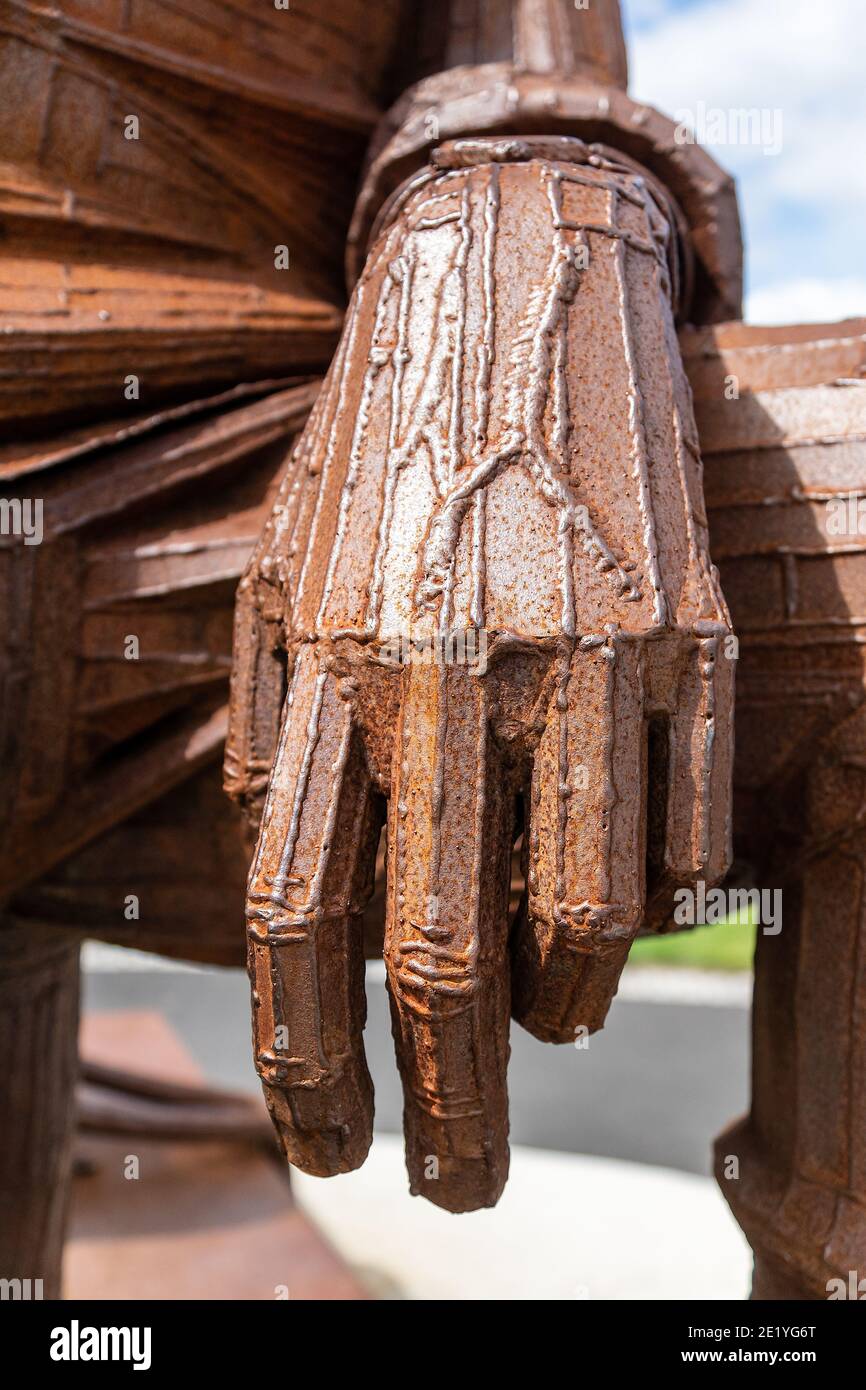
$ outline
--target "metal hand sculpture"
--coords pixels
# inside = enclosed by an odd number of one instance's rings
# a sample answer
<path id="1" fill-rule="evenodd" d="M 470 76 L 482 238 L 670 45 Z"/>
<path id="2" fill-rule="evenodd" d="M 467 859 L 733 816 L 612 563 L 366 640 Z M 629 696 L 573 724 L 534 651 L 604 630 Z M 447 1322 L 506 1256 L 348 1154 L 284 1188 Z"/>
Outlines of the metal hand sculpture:
<path id="1" fill-rule="evenodd" d="M 508 1170 L 506 1072 L 510 1012 L 539 1038 L 563 1043 L 602 1025 L 635 933 L 665 921 L 676 885 L 720 879 L 728 864 L 733 663 L 725 658 L 728 615 L 708 555 L 697 437 L 673 322 L 681 253 L 671 201 L 657 181 L 622 157 L 572 138 L 452 141 L 391 199 L 348 313 L 339 350 L 292 461 L 270 524 L 240 588 L 226 785 L 256 810 L 274 756 L 247 896 L 256 1062 L 287 1158 L 320 1176 L 358 1167 L 372 1140 L 373 1095 L 361 1038 L 365 1015 L 361 926 L 387 797 L 388 888 L 385 957 L 402 1085 L 411 1189 L 454 1211 L 496 1203 Z M 510 934 L 507 915 L 511 846 L 522 830 L 527 891 Z M 289 691 L 277 736 L 286 659 Z"/>

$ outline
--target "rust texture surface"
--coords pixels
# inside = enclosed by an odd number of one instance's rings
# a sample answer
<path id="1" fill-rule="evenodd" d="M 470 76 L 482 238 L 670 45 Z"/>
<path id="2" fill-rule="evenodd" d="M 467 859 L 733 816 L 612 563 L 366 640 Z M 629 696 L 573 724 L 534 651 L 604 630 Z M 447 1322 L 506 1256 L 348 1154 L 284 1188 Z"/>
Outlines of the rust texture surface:
<path id="1" fill-rule="evenodd" d="M 408 1164 L 413 1189 L 455 1211 L 495 1202 L 507 1176 L 506 1069 L 510 1012 L 541 1039 L 563 1042 L 601 1026 L 635 932 L 666 920 L 676 884 L 719 879 L 727 868 L 734 662 L 726 658 L 727 612 L 708 556 L 697 435 L 674 327 L 678 256 L 668 199 L 649 177 L 578 140 L 475 140 L 446 145 L 393 203 L 349 308 L 340 348 L 288 470 L 276 509 L 240 591 L 227 773 L 229 789 L 255 804 L 274 758 L 248 894 L 257 1063 L 289 1159 L 313 1173 L 337 1173 L 362 1162 L 371 1138 L 372 1098 L 361 1038 L 364 1011 L 360 922 L 387 798 L 388 874 L 385 955 L 405 1101 Z M 522 830 L 527 891 L 509 940 L 507 905 L 511 843 Z M 290 691 L 277 735 L 286 661 Z"/>
<path id="2" fill-rule="evenodd" d="M 742 645 L 737 676 L 737 748 L 735 764 L 735 848 L 752 881 L 781 891 L 785 912 L 779 934 L 758 933 L 754 1004 L 751 1114 L 715 1143 L 719 1183 L 756 1251 L 755 1298 L 823 1299 L 866 1265 L 866 1162 L 863 934 L 864 872 L 864 662 L 866 623 L 866 524 L 857 508 L 866 475 L 866 324 L 859 322 L 768 331 L 730 325 L 684 337 L 706 466 L 706 490 L 712 541 Z M 739 378 L 741 398 L 727 401 L 717 384 L 732 373 Z"/>
<path id="3" fill-rule="evenodd" d="M 67 0 L 51 8 L 24 0 L 3 0 L 0 12 L 0 199 L 3 233 L 0 290 L 6 323 L 0 342 L 0 423 L 117 409 L 119 366 L 139 376 L 150 400 L 194 394 L 204 385 L 282 374 L 296 366 L 325 365 L 335 344 L 340 321 L 344 240 L 361 159 L 379 112 L 383 79 L 395 37 L 397 0 L 370 7 L 343 0 L 336 24 L 314 3 L 293 3 L 290 17 L 256 0 L 209 0 L 183 7 L 155 0 L 129 6 Z M 275 269 L 275 246 L 287 247 L 289 266 Z"/>
<path id="4" fill-rule="evenodd" d="M 756 1251 L 755 1297 L 826 1297 L 827 1280 L 866 1266 L 862 806 L 866 526 L 830 531 L 827 506 L 854 498 L 865 477 L 864 322 L 771 330 L 741 325 L 742 247 L 733 181 L 664 115 L 630 99 L 617 0 L 470 0 L 454 4 L 294 0 L 288 13 L 251 0 L 93 5 L 89 0 L 0 0 L 0 490 L 5 501 L 43 500 L 42 544 L 0 536 L 0 1043 L 0 1118 L 16 1135 L 0 1177 L 0 1276 L 28 1271 L 56 1290 L 68 1175 L 79 937 L 89 935 L 218 964 L 242 960 L 245 871 L 257 1063 L 287 1156 L 313 1173 L 340 1172 L 362 1161 L 371 1137 L 372 1094 L 363 1054 L 363 955 L 384 941 L 413 1189 L 454 1211 L 494 1203 L 506 1178 L 508 1015 L 553 1042 L 601 1026 L 635 933 L 667 928 L 673 890 L 723 875 L 732 843 L 740 874 L 785 893 L 783 933 L 758 937 L 752 1115 L 718 1142 L 719 1181 Z M 219 766 L 227 730 L 226 785 L 247 816 L 221 794 Z"/>

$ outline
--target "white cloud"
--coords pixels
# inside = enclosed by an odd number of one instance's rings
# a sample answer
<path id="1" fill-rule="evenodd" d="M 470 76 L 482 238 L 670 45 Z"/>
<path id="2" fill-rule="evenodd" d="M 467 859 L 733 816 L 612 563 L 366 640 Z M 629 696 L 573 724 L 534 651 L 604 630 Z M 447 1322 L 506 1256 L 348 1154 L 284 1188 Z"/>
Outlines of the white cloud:
<path id="1" fill-rule="evenodd" d="M 859 298 L 842 313 L 862 311 L 861 283 L 866 215 L 866 82 L 866 7 L 861 0 L 697 0 L 690 8 L 674 10 L 670 1 L 651 25 L 634 28 L 631 34 L 631 93 L 672 115 L 679 110 L 758 108 L 780 113 L 783 139 L 781 153 L 770 158 L 753 145 L 718 144 L 713 151 L 721 164 L 737 176 L 747 244 L 747 265 L 753 287 L 750 309 L 761 293 L 777 294 L 799 285 L 797 303 L 816 302 L 816 286 L 824 284 L 826 303 L 839 304 L 848 286 Z"/>
<path id="2" fill-rule="evenodd" d="M 830 322 L 854 316 L 866 317 L 866 277 L 846 277 L 841 279 L 804 278 L 782 282 L 753 290 L 747 298 L 746 317 L 749 322 L 765 325 L 818 322 Z"/>

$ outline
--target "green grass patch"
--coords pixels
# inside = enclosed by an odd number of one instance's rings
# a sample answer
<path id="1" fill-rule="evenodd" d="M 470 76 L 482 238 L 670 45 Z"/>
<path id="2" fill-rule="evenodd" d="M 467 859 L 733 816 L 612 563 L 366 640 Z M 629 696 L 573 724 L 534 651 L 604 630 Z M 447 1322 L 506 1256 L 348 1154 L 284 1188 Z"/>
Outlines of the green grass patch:
<path id="1" fill-rule="evenodd" d="M 642 938 L 635 942 L 630 955 L 630 962 L 637 965 L 684 967 L 730 971 L 747 971 L 752 967 L 757 927 L 747 912 L 718 924 L 700 926 L 671 933 L 667 935 Z"/>

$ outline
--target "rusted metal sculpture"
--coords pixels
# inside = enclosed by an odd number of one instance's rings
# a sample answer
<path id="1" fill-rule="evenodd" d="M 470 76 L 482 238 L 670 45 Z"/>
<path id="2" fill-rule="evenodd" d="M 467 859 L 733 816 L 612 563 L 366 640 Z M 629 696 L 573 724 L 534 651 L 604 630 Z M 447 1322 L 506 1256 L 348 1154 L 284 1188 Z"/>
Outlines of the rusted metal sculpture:
<path id="1" fill-rule="evenodd" d="M 242 958 L 243 871 L 252 850 L 237 813 L 219 794 L 232 589 L 259 530 L 265 528 L 238 594 L 227 785 L 262 829 L 249 886 L 258 1063 L 288 1156 L 313 1172 L 340 1171 L 364 1159 L 373 1105 L 363 1055 L 362 922 L 386 800 L 389 819 L 388 960 L 413 1188 L 452 1210 L 494 1202 L 507 1173 L 505 1069 L 509 1010 L 540 1036 L 560 1041 L 601 1023 L 635 931 L 664 928 L 674 886 L 717 879 L 727 864 L 732 680 L 727 614 L 708 558 L 699 452 L 706 458 L 710 540 L 741 640 L 733 837 L 764 883 L 785 863 L 785 931 L 758 948 L 753 1119 L 719 1144 L 719 1177 L 756 1250 L 755 1296 L 826 1296 L 826 1280 L 866 1264 L 858 1001 L 859 849 L 862 543 L 828 536 L 819 507 L 863 478 L 859 385 L 864 325 L 787 334 L 738 326 L 741 245 L 732 182 L 659 113 L 629 100 L 617 2 L 337 5 L 273 11 L 243 0 L 186 14 L 152 0 L 119 11 L 66 0 L 52 11 L 10 0 L 0 10 L 4 328 L 0 412 L 11 440 L 0 453 L 5 497 L 44 499 L 44 544 L 4 541 L 2 956 L 0 1125 L 13 1136 L 0 1171 L 0 1271 L 57 1285 L 71 1114 L 78 941 L 82 933 L 226 964 Z M 510 933 L 505 915 L 512 836 L 521 829 L 526 891 Z M 356 290 L 326 385 L 316 394 L 340 331 L 342 248 Z M 128 633 L 142 638 L 140 663 L 123 652 Z M 740 376 L 739 399 L 724 399 L 728 373 Z M 367 910 L 367 945 L 383 931 Z"/>
<path id="2" fill-rule="evenodd" d="M 249 855 L 240 820 L 219 791 L 234 586 L 269 508 L 267 490 L 314 396 L 302 379 L 326 369 L 340 327 L 343 247 L 361 160 L 384 100 L 382 75 L 394 42 L 397 6 L 343 5 L 343 27 L 301 0 L 286 17 L 251 0 L 178 9 L 155 0 L 122 8 L 64 0 L 49 10 L 25 0 L 0 3 L 0 313 L 0 415 L 4 532 L 0 542 L 0 731 L 2 931 L 0 1127 L 7 1137 L 0 1159 L 0 1275 L 42 1279 L 46 1297 L 57 1292 L 72 1127 L 79 940 L 84 933 L 220 963 L 242 961 L 243 882 Z M 41 544 L 26 544 L 6 526 L 18 506 L 39 501 L 45 526 Z M 276 247 L 291 246 L 288 267 L 277 269 Z"/>
<path id="3" fill-rule="evenodd" d="M 234 703 L 227 755 L 230 789 L 259 791 L 282 698 L 284 669 L 275 641 L 288 652 L 289 691 L 250 881 L 248 910 L 257 1061 L 288 1158 L 309 1171 L 328 1175 L 361 1163 L 372 1138 L 372 1093 L 363 1053 L 363 914 L 387 796 L 389 876 L 385 952 L 404 1098 L 411 1187 L 454 1211 L 496 1202 L 507 1175 L 506 1068 L 510 1012 L 540 1038 L 563 1043 L 602 1024 L 636 930 L 668 919 L 674 885 L 722 876 L 727 866 L 733 665 L 724 655 L 728 616 L 708 558 L 697 438 L 673 320 L 679 259 L 674 213 L 661 186 L 622 158 L 571 138 L 453 141 L 393 200 L 350 306 L 339 351 L 292 461 L 270 527 L 241 587 Z M 511 843 L 523 830 L 527 892 L 509 943 L 507 911 Z M 655 827 L 646 882 L 646 807 L 667 800 Z"/>
<path id="4" fill-rule="evenodd" d="M 694 306 L 694 245 L 666 178 L 673 146 L 662 120 L 629 103 L 617 6 L 528 8 L 502 5 L 498 25 L 477 27 L 469 64 L 423 81 L 403 98 L 381 129 L 352 224 L 350 268 L 372 241 L 331 370 L 240 593 L 226 785 L 255 808 L 274 760 L 247 897 L 257 1064 L 286 1155 L 305 1170 L 326 1175 L 358 1166 L 372 1139 L 373 1096 L 363 1054 L 362 914 L 388 798 L 386 962 L 402 1085 L 411 1189 L 455 1212 L 495 1203 L 508 1175 L 506 1073 L 510 1013 L 542 1039 L 563 1042 L 602 1026 L 633 936 L 667 921 L 677 885 L 721 879 L 728 865 L 733 686 L 727 611 L 708 557 L 698 443 L 674 323 Z M 700 290 L 713 309 L 737 292 L 736 250 L 730 267 L 707 238 Z M 511 843 L 523 832 L 526 892 L 509 936 L 507 912 Z M 692 189 L 691 216 L 725 180 L 701 181 L 685 159 L 672 181 Z M 435 146 L 425 167 L 432 134 L 462 136 Z"/>
<path id="5" fill-rule="evenodd" d="M 866 1265 L 866 1035 L 863 1024 L 863 962 L 864 628 L 866 624 L 866 505 L 861 498 L 866 472 L 866 323 L 860 322 L 769 330 L 727 325 L 683 337 L 704 456 L 711 537 L 742 648 L 738 664 L 734 844 L 756 883 L 783 891 L 784 916 L 779 934 L 758 933 L 753 1020 L 752 1110 L 750 1116 L 715 1143 L 719 1183 L 755 1250 L 754 1298 L 822 1299 L 858 1284 Z M 739 400 L 718 388 L 737 380 Z"/>

